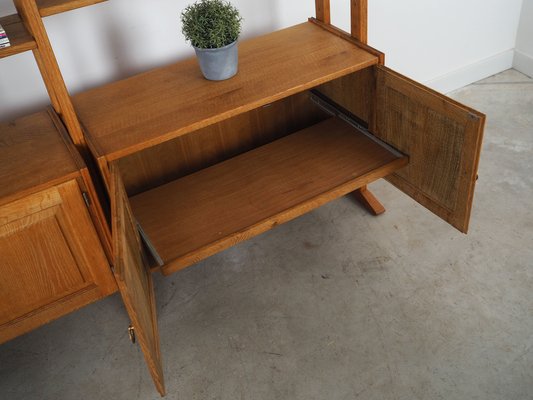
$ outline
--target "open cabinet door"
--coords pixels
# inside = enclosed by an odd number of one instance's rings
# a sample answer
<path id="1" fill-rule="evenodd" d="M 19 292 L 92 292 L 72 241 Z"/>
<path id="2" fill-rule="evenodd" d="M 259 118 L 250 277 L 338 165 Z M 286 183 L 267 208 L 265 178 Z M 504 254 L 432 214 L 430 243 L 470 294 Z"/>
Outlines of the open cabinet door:
<path id="1" fill-rule="evenodd" d="M 409 165 L 386 178 L 394 185 L 431 211 L 464 233 L 468 230 L 482 140 L 485 119 L 484 115 L 403 76 L 383 66 L 377 66 L 377 105 L 375 125 L 372 129 L 377 136 L 410 157 Z"/>
<path id="2" fill-rule="evenodd" d="M 118 169 L 115 165 L 110 164 L 111 185 L 110 189 L 111 195 L 112 225 L 114 263 L 114 272 L 121 295 L 134 328 L 135 336 L 141 347 L 151 375 L 159 393 L 163 396 L 165 391 L 156 314 L 154 291 L 150 272 L 145 263 L 142 254 L 140 240 L 135 220 L 130 209 L 128 198 Z"/>

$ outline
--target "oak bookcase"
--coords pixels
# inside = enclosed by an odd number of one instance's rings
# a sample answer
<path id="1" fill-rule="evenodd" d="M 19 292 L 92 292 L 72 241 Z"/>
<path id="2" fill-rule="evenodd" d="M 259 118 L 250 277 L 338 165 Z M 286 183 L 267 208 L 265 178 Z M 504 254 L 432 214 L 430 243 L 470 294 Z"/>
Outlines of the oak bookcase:
<path id="1" fill-rule="evenodd" d="M 156 270 L 168 275 L 346 194 L 354 193 L 375 215 L 385 211 L 365 186 L 383 177 L 461 232 L 468 230 L 485 116 L 385 67 L 382 53 L 366 45 L 366 1 L 351 0 L 351 33 L 346 33 L 331 25 L 329 0 L 316 0 L 316 17 L 292 27 L 240 42 L 239 74 L 228 81 L 212 82 L 204 80 L 194 58 L 159 68 L 70 97 L 66 89 L 40 18 L 99 1 L 17 1 L 20 16 L 11 16 L 6 26 L 16 39 L 10 52 L 44 49 L 45 56 L 37 56 L 54 108 L 87 165 L 97 206 L 95 226 L 104 249 L 109 247 L 113 274 L 158 391 L 165 394 L 162 363 L 151 273 Z"/>

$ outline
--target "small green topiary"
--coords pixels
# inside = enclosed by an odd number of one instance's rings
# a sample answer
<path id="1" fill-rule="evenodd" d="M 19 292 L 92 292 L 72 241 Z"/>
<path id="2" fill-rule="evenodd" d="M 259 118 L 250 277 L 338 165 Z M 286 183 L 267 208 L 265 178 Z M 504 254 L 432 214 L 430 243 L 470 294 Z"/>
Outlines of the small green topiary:
<path id="1" fill-rule="evenodd" d="M 181 19 L 183 24 L 182 31 L 186 38 L 195 47 L 205 49 L 219 48 L 230 44 L 237 40 L 241 31 L 242 19 L 237 9 L 228 2 L 220 0 L 200 0 L 200 1 L 190 5 L 182 12 Z"/>

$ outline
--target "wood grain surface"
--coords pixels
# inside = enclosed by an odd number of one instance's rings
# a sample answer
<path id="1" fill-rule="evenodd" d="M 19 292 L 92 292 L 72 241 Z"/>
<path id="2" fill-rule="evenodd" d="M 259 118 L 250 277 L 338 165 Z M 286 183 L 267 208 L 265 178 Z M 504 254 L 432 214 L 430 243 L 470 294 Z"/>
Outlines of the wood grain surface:
<path id="1" fill-rule="evenodd" d="M 393 184 L 427 208 L 465 234 L 468 229 L 481 147 L 485 119 L 484 115 L 426 87 L 382 66 L 377 66 L 377 110 L 376 125 L 372 130 L 383 140 L 409 156 L 411 161 L 407 167 L 387 178 Z"/>
<path id="2" fill-rule="evenodd" d="M 386 175 L 406 164 L 408 158 L 396 156 L 349 125 L 334 117 L 318 124 L 204 170 L 131 198 L 133 212 L 162 258 L 167 264 L 161 270 L 167 274 L 192 264 L 206 257 L 285 222 Z"/>
<path id="3" fill-rule="evenodd" d="M 33 51 L 35 58 L 51 100 L 53 107 L 64 123 L 73 142 L 77 146 L 83 148 L 87 147 L 82 130 L 72 104 L 72 102 L 54 53 L 48 37 L 47 32 L 34 0 L 14 0 L 15 5 L 25 24 L 36 41 L 37 46 Z"/>
<path id="4" fill-rule="evenodd" d="M 0 205 L 51 186 L 71 179 L 78 176 L 78 171 L 80 167 L 69 151 L 48 112 L 43 111 L 38 113 L 17 119 L 9 123 L 0 124 L 0 183 Z"/>
<path id="5" fill-rule="evenodd" d="M 0 24 L 4 29 L 10 41 L 11 46 L 6 48 L 0 49 L 0 58 L 2 58 L 17 54 L 34 49 L 36 45 L 35 41 L 23 24 L 18 14 L 0 17 Z"/>
<path id="6" fill-rule="evenodd" d="M 350 0 L 351 12 L 351 36 L 352 36 L 361 42 L 366 44 L 368 36 L 367 37 L 368 25 L 368 0 Z"/>
<path id="7" fill-rule="evenodd" d="M 239 74 L 230 80 L 219 82 L 211 82 L 203 79 L 195 58 L 161 68 L 75 96 L 74 102 L 81 120 L 99 156 L 105 155 L 110 161 L 248 111 L 377 63 L 377 57 L 349 42 L 327 32 L 314 24 L 306 22 L 302 24 L 240 43 Z"/>
<path id="8" fill-rule="evenodd" d="M 315 89 L 348 111 L 369 127 L 375 115 L 376 86 L 375 70 L 370 67 L 324 84 Z"/>
<path id="9" fill-rule="evenodd" d="M 316 18 L 321 21 L 327 24 L 331 23 L 330 1 L 331 0 L 315 0 Z"/>
<path id="10" fill-rule="evenodd" d="M 78 166 L 81 179 L 80 183 L 80 189 L 85 193 L 89 200 L 88 208 L 109 262 L 111 264 L 113 259 L 112 255 L 111 234 L 110 227 L 107 222 L 109 220 L 102 203 L 108 198 L 102 184 L 98 185 L 94 175 L 90 171 L 80 153 L 80 149 L 75 147 L 64 125 L 59 117 L 49 106 L 48 113 L 61 137 L 71 156 Z M 92 160 L 88 154 L 87 159 L 91 162 Z M 98 169 L 94 165 L 93 170 Z"/>
<path id="11" fill-rule="evenodd" d="M 103 2 L 108 0 L 36 0 L 40 15 L 44 17 L 64 12 L 91 5 Z"/>
<path id="12" fill-rule="evenodd" d="M 378 63 L 383 65 L 385 62 L 385 54 L 352 36 L 351 34 L 335 26 L 330 24 L 326 24 L 320 21 L 315 18 L 309 18 L 309 22 L 314 24 L 327 31 L 349 42 L 371 54 L 378 58 Z"/>
<path id="13" fill-rule="evenodd" d="M 113 242 L 115 260 L 114 265 L 114 272 L 121 295 L 135 331 L 135 335 L 142 349 L 147 365 L 156 387 L 160 394 L 164 397 L 165 389 L 156 312 L 154 291 L 151 274 L 142 256 L 141 245 L 136 223 L 131 211 L 126 193 L 118 169 L 112 164 L 110 165 L 111 183 L 110 191 L 111 195 Z"/>
<path id="14" fill-rule="evenodd" d="M 186 135 L 130 155 L 117 161 L 128 195 L 131 196 L 167 183 L 255 148 L 319 122 L 330 116 L 310 101 L 310 94 L 306 91 L 236 116 Z"/>

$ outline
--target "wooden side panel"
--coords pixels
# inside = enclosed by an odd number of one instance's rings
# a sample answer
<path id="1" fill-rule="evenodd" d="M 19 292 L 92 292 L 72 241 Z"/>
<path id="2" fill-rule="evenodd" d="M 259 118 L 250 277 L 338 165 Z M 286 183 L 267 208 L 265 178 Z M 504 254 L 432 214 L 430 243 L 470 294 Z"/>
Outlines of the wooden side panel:
<path id="1" fill-rule="evenodd" d="M 324 120 L 329 116 L 309 100 L 309 92 L 304 92 L 237 116 L 199 130 L 192 135 L 186 135 L 123 158 L 117 161 L 128 195 L 132 196 L 167 183 L 255 148 Z"/>
<path id="2" fill-rule="evenodd" d="M 88 197 L 89 201 L 89 211 L 107 257 L 110 264 L 114 263 L 113 262 L 111 239 L 110 214 L 110 209 L 107 194 L 94 159 L 87 149 L 76 148 L 71 140 L 65 127 L 59 117 L 52 108 L 48 108 L 48 113 L 59 134 L 63 140 L 63 143 L 70 153 L 72 160 L 76 163 L 82 182 L 81 187 Z"/>
<path id="3" fill-rule="evenodd" d="M 409 165 L 386 179 L 427 208 L 465 234 L 468 228 L 482 140 L 485 116 L 390 70 L 385 67 L 377 66 L 377 112 L 376 125 L 373 130 L 382 139 L 411 157 Z"/>
<path id="4" fill-rule="evenodd" d="M 0 207 L 0 277 L 0 342 L 8 340 L 116 291 L 116 284 L 82 198 L 77 182 L 74 180 L 6 205 Z"/>
<path id="5" fill-rule="evenodd" d="M 143 351 L 147 365 L 157 389 L 161 395 L 165 395 L 165 390 L 155 306 L 155 299 L 151 274 L 144 262 L 141 250 L 140 240 L 135 220 L 131 212 L 128 199 L 118 169 L 113 163 L 110 167 L 111 179 L 111 196 L 113 240 L 115 263 L 115 276 L 125 305 L 135 330 L 135 334 Z"/>
<path id="6" fill-rule="evenodd" d="M 375 89 L 376 85 L 374 68 L 368 68 L 319 86 L 317 90 L 324 95 L 351 113 L 367 126 L 371 126 L 375 113 Z"/>

